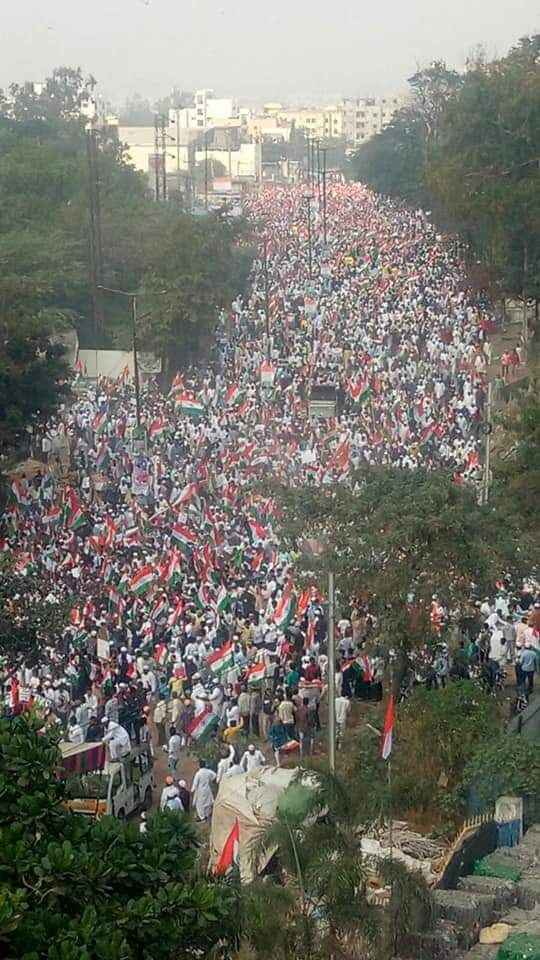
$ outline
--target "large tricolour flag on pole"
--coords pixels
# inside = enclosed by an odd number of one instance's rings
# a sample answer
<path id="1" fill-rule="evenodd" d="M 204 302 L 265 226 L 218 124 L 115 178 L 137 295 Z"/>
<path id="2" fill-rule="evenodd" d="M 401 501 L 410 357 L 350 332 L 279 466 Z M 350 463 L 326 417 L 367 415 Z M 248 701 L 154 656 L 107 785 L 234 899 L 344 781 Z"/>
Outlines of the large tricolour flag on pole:
<path id="1" fill-rule="evenodd" d="M 383 759 L 385 760 L 389 759 L 392 751 L 393 723 L 394 723 L 394 697 L 391 695 L 388 703 L 385 720 L 381 748 L 381 754 Z"/>
<path id="2" fill-rule="evenodd" d="M 234 868 L 239 866 L 239 858 L 240 830 L 238 818 L 235 818 L 233 826 L 225 842 L 214 872 L 216 876 L 228 873 Z"/>

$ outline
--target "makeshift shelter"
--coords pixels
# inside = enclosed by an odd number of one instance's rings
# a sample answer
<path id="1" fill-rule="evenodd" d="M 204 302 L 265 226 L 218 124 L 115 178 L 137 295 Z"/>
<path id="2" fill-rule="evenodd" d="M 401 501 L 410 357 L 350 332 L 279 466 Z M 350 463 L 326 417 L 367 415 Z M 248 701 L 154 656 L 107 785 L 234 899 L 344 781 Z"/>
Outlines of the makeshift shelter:
<path id="1" fill-rule="evenodd" d="M 210 868 L 214 869 L 237 817 L 240 826 L 239 847 L 240 873 L 242 882 L 251 882 L 271 859 L 273 851 L 268 851 L 266 856 L 258 865 L 258 871 L 254 869 L 251 850 L 253 842 L 266 827 L 273 821 L 280 799 L 297 774 L 297 768 L 288 769 L 271 766 L 265 766 L 248 773 L 226 778 L 221 782 L 213 811 L 210 835 Z"/>

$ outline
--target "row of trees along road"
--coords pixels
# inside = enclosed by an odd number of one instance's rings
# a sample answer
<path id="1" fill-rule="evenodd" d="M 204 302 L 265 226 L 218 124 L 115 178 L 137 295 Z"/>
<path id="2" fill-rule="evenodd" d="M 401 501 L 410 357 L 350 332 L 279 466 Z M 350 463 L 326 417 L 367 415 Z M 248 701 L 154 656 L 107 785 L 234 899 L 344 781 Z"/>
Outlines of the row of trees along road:
<path id="1" fill-rule="evenodd" d="M 57 69 L 38 94 L 16 85 L 0 98 L 0 322 L 0 448 L 19 441 L 33 415 L 45 420 L 65 393 L 66 370 L 61 361 L 61 349 L 48 343 L 49 333 L 76 328 L 81 347 L 129 348 L 129 300 L 106 296 L 104 328 L 96 333 L 93 320 L 93 290 L 90 278 L 90 215 L 87 141 L 81 109 L 94 83 L 78 70 Z M 139 309 L 143 319 L 139 330 L 141 347 L 149 346 L 164 357 L 166 371 L 174 371 L 206 350 L 211 341 L 217 307 L 227 303 L 244 286 L 252 256 L 245 242 L 244 227 L 218 215 L 195 219 L 173 202 L 157 205 L 150 196 L 148 180 L 128 163 L 123 145 L 98 133 L 98 175 L 100 188 L 104 285 L 141 293 Z M 159 304 L 152 293 L 160 291 Z"/>
<path id="2" fill-rule="evenodd" d="M 352 165 L 357 178 L 378 191 L 430 210 L 443 228 L 458 232 L 487 269 L 487 277 L 503 297 L 530 297 L 538 303 L 540 296 L 540 34 L 523 38 L 505 57 L 488 63 L 481 55 L 470 61 L 463 75 L 450 70 L 440 61 L 410 78 L 410 95 L 407 103 L 388 128 L 360 148 Z"/>

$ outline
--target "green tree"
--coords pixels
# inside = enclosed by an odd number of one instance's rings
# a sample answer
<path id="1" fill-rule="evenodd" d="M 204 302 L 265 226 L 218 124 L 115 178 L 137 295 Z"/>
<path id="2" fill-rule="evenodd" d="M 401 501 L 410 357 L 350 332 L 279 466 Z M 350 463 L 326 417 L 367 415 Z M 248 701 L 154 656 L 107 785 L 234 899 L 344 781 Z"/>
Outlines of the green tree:
<path id="1" fill-rule="evenodd" d="M 464 802 L 471 792 L 483 810 L 493 809 L 498 796 L 508 795 L 523 797 L 531 817 L 537 817 L 540 806 L 538 799 L 540 792 L 540 744 L 536 741 L 523 737 L 506 734 L 476 745 L 472 750 L 468 761 L 465 766 L 458 795 Z"/>
<path id="2" fill-rule="evenodd" d="M 46 316 L 57 324 L 75 325 L 82 347 L 126 347 L 130 342 L 128 304 L 118 298 L 106 297 L 104 330 L 95 331 L 93 319 L 93 291 L 90 276 L 90 224 L 86 124 L 83 109 L 94 84 L 77 70 L 56 70 L 40 94 L 23 87 L 12 87 L 13 101 L 0 101 L 0 299 L 0 323 L 7 334 L 29 318 Z M 147 178 L 130 166 L 124 149 L 106 130 L 97 130 L 98 172 L 101 206 L 101 226 L 105 285 L 127 290 L 153 289 L 153 279 L 171 293 L 167 308 L 174 321 L 174 356 L 167 361 L 190 360 L 212 333 L 218 307 L 225 303 L 247 276 L 247 255 L 243 249 L 237 250 L 238 231 L 222 217 L 194 218 L 181 212 L 175 204 L 156 204 L 152 199 Z M 155 328 L 161 328 L 162 317 L 155 317 Z M 149 322 L 147 326 L 153 337 L 155 330 Z"/>
<path id="3" fill-rule="evenodd" d="M 9 324 L 5 337 L 0 342 L 0 452 L 5 456 L 14 448 L 24 448 L 28 438 L 27 429 L 44 425 L 57 410 L 60 404 L 65 401 L 70 391 L 69 370 L 63 358 L 64 351 L 61 344 L 52 342 L 49 335 L 51 329 L 43 315 L 21 322 L 16 326 Z"/>
<path id="4" fill-rule="evenodd" d="M 0 869 L 3 875 L 0 896 L 0 936 L 5 954 L 31 960 L 80 960 L 83 956 L 107 960 L 170 960 L 208 954 L 220 944 L 235 940 L 236 891 L 202 876 L 197 868 L 198 839 L 188 818 L 158 813 L 150 822 L 147 834 L 141 835 L 136 826 L 107 817 L 97 821 L 71 814 L 62 806 L 63 786 L 54 773 L 60 758 L 53 738 L 36 716 L 26 715 L 12 720 L 0 719 Z"/>
<path id="5" fill-rule="evenodd" d="M 29 577 L 14 573 L 10 561 L 2 561 L 0 565 L 0 656 L 12 667 L 17 667 L 24 663 L 31 667 L 39 662 L 42 651 L 52 638 L 61 636 L 68 618 L 70 605 L 68 601 L 57 603 L 49 603 L 46 598 L 50 591 L 50 584 L 42 580 L 35 571 L 31 572 L 32 591 L 29 590 Z"/>
<path id="6" fill-rule="evenodd" d="M 261 960 L 272 957 L 284 960 L 291 956 L 301 956 L 308 960 L 330 956 L 349 957 L 357 949 L 374 943 L 378 928 L 376 911 L 367 901 L 367 882 L 359 841 L 355 832 L 354 807 L 345 786 L 337 780 L 310 772 L 310 785 L 306 786 L 299 780 L 291 784 L 280 801 L 275 819 L 260 835 L 252 850 L 255 862 L 275 851 L 284 886 L 258 881 L 248 887 L 243 898 L 243 938 Z"/>
<path id="7" fill-rule="evenodd" d="M 478 506 L 475 489 L 458 485 L 442 471 L 409 470 L 392 467 L 369 467 L 357 475 L 354 487 L 279 489 L 282 534 L 299 559 L 305 537 L 321 537 L 328 544 L 320 564 L 308 560 L 309 568 L 334 568 L 343 603 L 365 592 L 370 596 L 370 607 L 377 616 L 380 636 L 386 645 L 402 653 L 429 640 L 431 600 L 434 593 L 451 610 L 466 612 L 474 584 L 478 590 L 489 590 L 502 570 L 512 569 L 518 563 L 526 564 L 527 542 L 523 532 L 505 526 L 493 510 Z"/>
<path id="8" fill-rule="evenodd" d="M 540 515 L 540 394 L 538 390 L 538 382 L 533 378 L 530 392 L 520 398 L 511 415 L 504 415 L 500 418 L 506 431 L 506 450 L 500 452 L 495 465 L 494 478 L 494 494 L 496 503 L 500 505 L 501 512 L 506 511 L 507 523 L 533 523 Z"/>
<path id="9" fill-rule="evenodd" d="M 454 101 L 462 81 L 456 71 L 448 70 L 443 61 L 436 61 L 428 68 L 417 72 L 408 80 L 410 88 L 408 101 L 387 128 L 361 146 L 353 159 L 352 166 L 355 177 L 376 191 L 395 197 L 402 198 L 413 204 L 429 204 L 430 198 L 426 183 L 426 165 L 441 139 L 448 105 Z"/>

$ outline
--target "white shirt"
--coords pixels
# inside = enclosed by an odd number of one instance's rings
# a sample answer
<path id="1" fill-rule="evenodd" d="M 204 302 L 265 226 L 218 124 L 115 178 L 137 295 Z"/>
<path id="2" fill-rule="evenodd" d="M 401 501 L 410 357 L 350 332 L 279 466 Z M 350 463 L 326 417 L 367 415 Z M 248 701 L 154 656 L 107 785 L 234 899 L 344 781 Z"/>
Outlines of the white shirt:
<path id="1" fill-rule="evenodd" d="M 241 767 L 245 772 L 249 772 L 254 769 L 264 765 L 266 761 L 264 755 L 259 749 L 252 752 L 248 750 L 244 752 L 241 761 Z"/>

